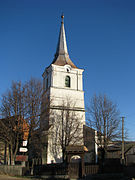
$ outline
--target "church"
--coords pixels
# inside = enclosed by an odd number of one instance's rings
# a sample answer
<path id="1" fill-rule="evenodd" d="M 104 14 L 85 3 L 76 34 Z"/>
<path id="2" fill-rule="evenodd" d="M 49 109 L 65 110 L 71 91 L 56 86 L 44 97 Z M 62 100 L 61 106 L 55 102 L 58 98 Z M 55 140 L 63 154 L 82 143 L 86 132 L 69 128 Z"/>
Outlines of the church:
<path id="1" fill-rule="evenodd" d="M 78 68 L 71 60 L 69 56 L 67 45 L 65 32 L 64 25 L 64 14 L 61 17 L 61 24 L 58 42 L 55 55 L 53 60 L 51 64 L 47 67 L 46 67 L 44 72 L 42 76 L 43 78 L 43 94 L 42 99 L 41 118 L 42 140 L 43 147 L 42 154 L 42 160 L 43 164 L 48 163 L 46 164 L 53 163 L 59 163 L 65 161 L 65 154 L 67 146 L 76 146 L 74 145 L 82 146 L 84 145 L 83 132 L 83 128 L 85 124 L 85 107 L 84 102 L 83 79 L 83 69 Z"/>

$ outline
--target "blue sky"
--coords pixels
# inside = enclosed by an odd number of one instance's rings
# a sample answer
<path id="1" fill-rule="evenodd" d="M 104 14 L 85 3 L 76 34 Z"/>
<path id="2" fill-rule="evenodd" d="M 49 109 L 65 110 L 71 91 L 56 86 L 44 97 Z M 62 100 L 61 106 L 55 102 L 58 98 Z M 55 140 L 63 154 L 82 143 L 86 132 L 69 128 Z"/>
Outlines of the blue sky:
<path id="1" fill-rule="evenodd" d="M 135 140 L 135 134 L 134 130 L 135 124 L 135 0 L 50 0 L 0 0 L 0 97 L 11 85 L 12 80 L 16 81 L 20 80 L 24 82 L 32 77 L 40 78 L 46 66 L 47 66 L 52 62 L 56 49 L 61 20 L 61 13 L 64 12 L 65 18 L 65 25 L 68 49 L 71 60 L 79 67 L 85 69 L 84 74 L 84 81 L 85 101 L 86 105 L 91 97 L 96 93 L 106 93 L 108 97 L 118 104 L 121 114 L 121 116 L 125 116 L 125 126 L 128 128 L 130 140 Z"/>

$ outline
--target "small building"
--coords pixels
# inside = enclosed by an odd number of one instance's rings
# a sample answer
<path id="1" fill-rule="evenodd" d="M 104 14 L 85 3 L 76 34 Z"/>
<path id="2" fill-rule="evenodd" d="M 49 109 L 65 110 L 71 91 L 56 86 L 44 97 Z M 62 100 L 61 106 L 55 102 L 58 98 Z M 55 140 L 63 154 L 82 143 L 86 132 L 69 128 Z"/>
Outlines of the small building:
<path id="1" fill-rule="evenodd" d="M 121 146 L 116 145 L 118 144 L 113 144 L 113 143 L 109 145 L 108 144 L 107 150 L 107 154 L 106 158 L 109 159 L 120 159 L 121 153 Z"/>
<path id="2" fill-rule="evenodd" d="M 98 145 L 96 144 L 97 134 L 96 136 L 96 132 L 93 128 L 87 127 L 89 126 L 84 125 L 83 129 L 84 145 L 84 146 L 89 150 L 85 152 L 84 161 L 87 163 L 97 163 L 98 159 Z"/>
<path id="3" fill-rule="evenodd" d="M 129 166 L 134 165 L 135 165 L 135 145 L 134 145 L 130 147 L 125 151 L 125 165 Z"/>

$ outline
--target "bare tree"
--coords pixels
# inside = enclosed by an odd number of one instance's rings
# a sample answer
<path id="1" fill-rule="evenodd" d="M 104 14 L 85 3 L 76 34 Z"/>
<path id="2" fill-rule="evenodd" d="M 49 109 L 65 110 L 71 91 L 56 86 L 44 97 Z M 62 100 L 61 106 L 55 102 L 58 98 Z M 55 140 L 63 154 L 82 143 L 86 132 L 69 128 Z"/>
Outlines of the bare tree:
<path id="1" fill-rule="evenodd" d="M 23 86 L 21 82 L 13 82 L 11 87 L 2 97 L 2 102 L 0 110 L 2 115 L 2 119 L 0 119 L 0 140 L 8 144 L 11 154 L 11 162 L 13 165 L 18 151 L 20 140 L 22 140 L 23 134 L 23 121 L 25 118 L 25 120 L 29 125 L 29 146 L 33 146 L 34 153 L 38 152 L 38 149 L 36 152 L 36 147 L 39 147 L 36 142 L 36 138 L 40 137 L 37 134 L 37 130 L 39 127 L 39 122 L 41 103 L 42 85 L 41 81 L 37 79 L 32 78 L 31 80 L 27 82 L 26 82 Z"/>
<path id="2" fill-rule="evenodd" d="M 94 127 L 97 132 L 98 139 L 97 142 L 98 145 L 103 148 L 105 153 L 106 153 L 108 144 L 112 141 L 120 138 L 121 131 L 120 126 L 120 122 L 119 111 L 116 104 L 111 101 L 106 95 L 98 95 L 100 96 L 94 95 L 90 102 L 90 106 L 88 107 L 89 119 L 87 119 L 87 124 Z"/>
<path id="3" fill-rule="evenodd" d="M 0 139 L 9 146 L 9 148 L 11 164 L 14 164 L 15 159 L 17 151 L 18 151 L 19 142 L 23 132 L 22 131 L 22 126 L 23 108 L 23 89 L 20 81 L 17 83 L 13 82 L 11 88 L 6 94 L 2 96 L 2 100 L 1 111 L 3 117 L 4 118 L 0 119 Z"/>
<path id="4" fill-rule="evenodd" d="M 40 152 L 39 150 L 40 146 L 40 135 L 39 137 L 40 131 L 40 120 L 41 108 L 42 90 L 42 83 L 39 79 L 31 78 L 30 81 L 29 81 L 24 84 L 25 92 L 24 98 L 25 104 L 25 120 L 28 122 L 29 126 L 29 135 L 28 142 L 29 154 L 29 158 L 31 159 L 38 156 Z"/>
<path id="5" fill-rule="evenodd" d="M 64 163 L 66 157 L 65 155 L 66 147 L 70 145 L 82 145 L 83 143 L 83 130 L 82 115 L 78 115 L 78 113 L 74 110 L 76 110 L 75 106 L 71 100 L 67 99 L 66 101 L 62 101 L 64 102 L 59 106 L 57 110 L 54 111 L 55 107 L 52 108 L 54 108 L 50 113 L 52 124 L 51 128 L 50 126 L 51 132 L 51 139 L 53 140 L 52 147 L 52 151 L 54 155 L 55 153 L 57 158 L 59 151 L 62 151 L 62 159 Z"/>

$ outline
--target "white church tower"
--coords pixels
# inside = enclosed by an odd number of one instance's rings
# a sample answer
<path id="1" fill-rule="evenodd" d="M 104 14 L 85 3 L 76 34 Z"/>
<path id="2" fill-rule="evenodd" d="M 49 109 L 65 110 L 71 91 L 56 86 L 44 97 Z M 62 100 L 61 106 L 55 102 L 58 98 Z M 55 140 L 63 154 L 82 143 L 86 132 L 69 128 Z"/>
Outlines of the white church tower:
<path id="1" fill-rule="evenodd" d="M 69 145 L 83 145 L 83 126 L 85 123 L 85 113 L 84 102 L 83 79 L 83 69 L 79 69 L 71 60 L 69 57 L 66 40 L 64 25 L 64 15 L 61 16 L 62 19 L 58 43 L 55 56 L 53 61 L 50 66 L 46 68 L 43 74 L 43 94 L 41 118 L 41 128 L 43 129 L 43 133 L 47 137 L 44 143 L 45 147 L 43 151 L 46 163 L 55 163 L 62 162 L 62 145 L 63 141 L 67 141 L 62 137 L 59 136 L 66 136 L 63 131 L 68 131 L 69 134 L 76 137 L 76 142 L 73 138 L 69 143 Z M 64 128 L 67 123 L 67 115 L 66 110 L 70 111 L 70 115 L 72 112 L 72 115 L 68 121 L 72 122 L 76 121 L 79 125 L 72 124 L 73 129 L 67 130 L 67 127 L 62 129 L 62 125 Z M 80 131 L 75 130 L 76 127 Z M 71 138 L 65 137 L 69 140 Z"/>

